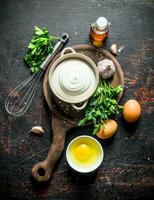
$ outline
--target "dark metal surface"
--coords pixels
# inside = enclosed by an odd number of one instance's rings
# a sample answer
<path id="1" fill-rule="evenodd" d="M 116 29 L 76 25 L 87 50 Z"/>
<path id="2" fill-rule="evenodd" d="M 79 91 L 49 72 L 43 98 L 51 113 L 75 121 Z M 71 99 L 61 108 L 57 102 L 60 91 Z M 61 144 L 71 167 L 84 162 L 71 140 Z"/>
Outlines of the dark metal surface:
<path id="1" fill-rule="evenodd" d="M 154 92 L 153 88 L 154 84 L 154 73 L 153 69 L 154 57 L 154 39 L 153 35 L 154 29 L 153 23 L 154 15 L 154 0 L 107 0 L 103 1 L 93 0 L 81 0 L 77 1 L 67 0 L 35 0 L 31 1 L 21 0 L 1 0 L 0 5 L 0 112 L 0 199 L 35 199 L 78 200 L 85 199 L 89 200 L 96 199 L 152 199 L 154 192 L 154 127 L 153 122 Z M 131 126 L 124 122 L 120 115 L 117 118 L 119 125 L 118 133 L 112 139 L 105 141 L 101 141 L 105 154 L 104 161 L 97 173 L 90 177 L 81 177 L 72 173 L 66 163 L 65 152 L 59 161 L 54 171 L 52 178 L 48 183 L 39 185 L 30 176 L 33 164 L 44 159 L 48 151 L 52 138 L 50 123 L 51 115 L 42 94 L 42 86 L 40 86 L 32 104 L 29 110 L 23 117 L 15 118 L 8 116 L 4 108 L 4 102 L 9 92 L 29 74 L 29 70 L 23 62 L 23 58 L 27 50 L 27 46 L 32 34 L 34 25 L 47 27 L 52 35 L 60 35 L 64 32 L 68 32 L 70 36 L 67 46 L 89 42 L 89 24 L 102 15 L 109 19 L 112 24 L 109 37 L 105 45 L 106 50 L 112 43 L 125 44 L 125 49 L 117 58 L 122 66 L 125 76 L 125 91 L 121 103 L 131 98 L 137 99 L 142 106 L 142 116 L 139 122 Z M 91 127 L 87 128 L 76 128 L 71 130 L 67 135 L 67 143 L 77 135 L 86 134 L 90 135 L 92 131 Z M 45 131 L 45 135 L 41 137 L 33 135 L 29 131 L 33 125 L 41 125 Z"/>

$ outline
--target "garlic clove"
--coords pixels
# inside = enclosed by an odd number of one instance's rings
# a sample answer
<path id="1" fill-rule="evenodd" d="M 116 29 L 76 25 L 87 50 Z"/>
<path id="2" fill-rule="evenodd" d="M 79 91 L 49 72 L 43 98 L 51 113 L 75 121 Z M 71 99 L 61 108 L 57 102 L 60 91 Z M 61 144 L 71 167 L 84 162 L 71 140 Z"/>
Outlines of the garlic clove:
<path id="1" fill-rule="evenodd" d="M 123 45 L 118 48 L 118 52 L 119 54 L 122 50 L 123 52 L 123 50 L 125 46 L 126 45 Z"/>
<path id="2" fill-rule="evenodd" d="M 42 127 L 40 126 L 34 126 L 33 128 L 32 126 L 31 132 L 36 133 L 34 134 L 40 135 L 44 134 L 44 131 Z"/>
<path id="3" fill-rule="evenodd" d="M 111 53 L 113 53 L 115 55 L 119 54 L 118 53 L 118 48 L 116 44 L 112 44 L 114 45 L 111 45 L 110 49 Z"/>

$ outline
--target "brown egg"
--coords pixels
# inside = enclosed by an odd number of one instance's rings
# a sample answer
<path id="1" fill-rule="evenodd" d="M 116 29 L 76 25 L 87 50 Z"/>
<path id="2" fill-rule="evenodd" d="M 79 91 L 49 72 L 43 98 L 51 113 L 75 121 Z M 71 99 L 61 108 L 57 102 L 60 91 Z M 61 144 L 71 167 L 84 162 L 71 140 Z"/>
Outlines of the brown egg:
<path id="1" fill-rule="evenodd" d="M 136 100 L 130 99 L 132 100 L 129 100 L 124 104 L 123 109 L 123 115 L 124 119 L 128 122 L 136 122 L 139 118 L 141 114 L 141 108 L 139 104 Z"/>
<path id="2" fill-rule="evenodd" d="M 116 133 L 118 126 L 116 121 L 111 119 L 110 119 L 106 121 L 103 128 L 101 128 L 99 132 L 96 134 L 99 138 L 103 139 L 107 139 L 111 137 Z"/>

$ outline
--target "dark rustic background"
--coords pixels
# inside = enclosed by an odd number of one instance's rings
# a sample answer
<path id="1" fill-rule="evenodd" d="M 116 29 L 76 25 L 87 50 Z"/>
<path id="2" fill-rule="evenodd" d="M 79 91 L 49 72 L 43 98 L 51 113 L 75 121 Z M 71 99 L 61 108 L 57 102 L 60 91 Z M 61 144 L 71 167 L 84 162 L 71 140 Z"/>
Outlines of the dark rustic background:
<path id="1" fill-rule="evenodd" d="M 153 111 L 154 103 L 154 73 L 153 69 L 154 63 L 154 0 L 148 0 L 56 0 L 0 0 L 0 111 L 0 199 L 18 199 L 22 200 L 39 199 L 43 200 L 52 199 L 60 200 L 63 199 L 69 200 L 120 199 L 152 199 L 154 192 L 154 115 Z M 29 110 L 23 117 L 13 118 L 6 113 L 4 106 L 5 99 L 11 90 L 22 80 L 29 74 L 29 70 L 23 62 L 23 58 L 27 49 L 28 43 L 33 33 L 34 25 L 41 27 L 47 27 L 50 33 L 56 35 L 66 32 L 70 33 L 70 39 L 67 46 L 89 42 L 89 23 L 95 21 L 98 16 L 105 16 L 112 24 L 109 37 L 104 47 L 108 50 L 112 43 L 125 44 L 125 50 L 117 58 L 123 67 L 125 78 L 125 91 L 121 103 L 131 98 L 137 99 L 140 103 L 142 107 L 142 116 L 138 123 L 131 126 L 125 123 L 120 116 L 118 117 L 119 127 L 117 135 L 114 138 L 107 141 L 101 141 L 104 149 L 105 155 L 104 161 L 96 174 L 90 177 L 79 177 L 72 173 L 66 163 L 65 153 L 64 152 L 55 169 L 52 177 L 48 184 L 37 184 L 30 175 L 32 166 L 37 162 L 43 160 L 46 156 L 52 140 L 52 136 L 50 124 L 51 118 L 51 114 L 42 95 L 42 86 L 40 86 L 33 102 Z M 69 131 L 66 142 L 68 143 L 74 137 L 81 134 L 91 134 L 91 127 L 87 128 L 76 128 Z M 41 125 L 45 130 L 45 135 L 41 137 L 33 135 L 29 131 L 33 125 Z"/>

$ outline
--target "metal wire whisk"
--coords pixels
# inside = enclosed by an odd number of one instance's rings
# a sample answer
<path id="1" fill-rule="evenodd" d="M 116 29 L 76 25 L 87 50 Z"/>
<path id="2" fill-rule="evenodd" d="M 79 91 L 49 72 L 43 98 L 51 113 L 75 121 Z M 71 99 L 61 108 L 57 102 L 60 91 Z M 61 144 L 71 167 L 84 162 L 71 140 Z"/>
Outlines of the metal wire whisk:
<path id="1" fill-rule="evenodd" d="M 65 32 L 54 47 L 52 53 L 48 55 L 44 62 L 41 64 L 40 69 L 41 70 L 36 73 L 35 73 L 30 76 L 25 80 L 22 82 L 10 93 L 5 102 L 5 108 L 8 113 L 16 117 L 23 115 L 26 112 L 30 105 L 32 101 L 38 86 L 45 71 L 49 63 L 54 56 L 61 50 L 63 46 L 67 41 L 69 37 L 70 36 L 66 33 Z"/>

